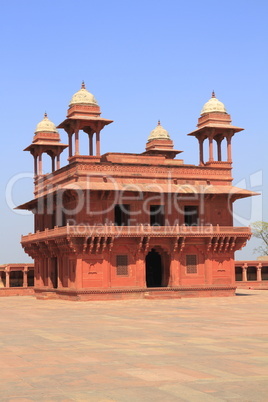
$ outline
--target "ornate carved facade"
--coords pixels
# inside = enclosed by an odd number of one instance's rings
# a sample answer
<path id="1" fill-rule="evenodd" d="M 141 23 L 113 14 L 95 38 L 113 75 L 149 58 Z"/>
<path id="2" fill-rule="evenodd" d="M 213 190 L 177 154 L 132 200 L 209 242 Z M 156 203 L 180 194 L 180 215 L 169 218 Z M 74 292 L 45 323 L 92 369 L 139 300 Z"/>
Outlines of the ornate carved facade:
<path id="1" fill-rule="evenodd" d="M 233 226 L 232 205 L 237 199 L 253 195 L 252 192 L 232 186 L 231 140 L 233 135 L 243 129 L 232 125 L 230 116 L 214 94 L 204 107 L 198 122 L 198 129 L 188 135 L 196 137 L 199 143 L 200 162 L 198 166 L 188 165 L 175 157 L 182 152 L 174 149 L 170 136 L 159 122 L 148 138 L 146 149 L 142 154 L 110 153 L 100 155 L 100 131 L 113 121 L 100 117 L 100 109 L 95 98 L 88 92 L 83 84 L 81 90 L 74 95 L 70 103 L 66 119 L 57 127 L 64 129 L 68 135 L 69 165 L 59 168 L 59 155 L 68 145 L 61 144 L 57 129 L 46 117 L 37 127 L 33 143 L 26 149 L 33 154 L 35 163 L 35 198 L 19 207 L 33 211 L 35 222 L 35 232 L 22 237 L 22 245 L 27 253 L 35 260 L 35 292 L 38 298 L 57 297 L 76 300 L 102 299 L 132 297 L 166 297 L 232 295 L 235 289 L 234 252 L 244 246 L 251 235 L 249 228 Z M 52 159 L 52 174 L 42 174 L 42 153 L 47 153 Z M 88 154 L 80 154 L 79 138 L 80 134 L 88 136 Z M 208 142 L 209 161 L 205 161 L 203 147 Z M 225 141 L 227 161 L 222 160 L 222 148 Z M 217 160 L 214 160 L 213 142 L 216 142 Z"/>

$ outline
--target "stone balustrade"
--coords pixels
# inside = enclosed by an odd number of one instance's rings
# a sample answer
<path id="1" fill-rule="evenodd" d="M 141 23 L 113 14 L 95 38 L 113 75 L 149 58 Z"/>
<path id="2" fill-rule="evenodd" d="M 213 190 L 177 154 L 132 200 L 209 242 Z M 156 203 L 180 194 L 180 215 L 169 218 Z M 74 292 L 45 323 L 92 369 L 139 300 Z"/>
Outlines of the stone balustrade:
<path id="1" fill-rule="evenodd" d="M 105 225 L 97 225 L 91 226 L 84 224 L 80 225 L 69 225 L 52 229 L 46 229 L 43 231 L 38 231 L 35 233 L 30 233 L 26 236 L 22 236 L 22 243 L 29 242 L 39 241 L 50 238 L 70 236 L 72 237 L 95 236 L 131 237 L 149 236 L 154 237 L 191 236 L 195 237 L 230 236 L 237 236 L 249 238 L 251 234 L 250 228 L 246 227 L 218 226 L 220 225 L 212 226 L 213 225 L 194 226 L 178 225 L 170 226 L 155 226 L 145 225 L 127 226 Z"/>

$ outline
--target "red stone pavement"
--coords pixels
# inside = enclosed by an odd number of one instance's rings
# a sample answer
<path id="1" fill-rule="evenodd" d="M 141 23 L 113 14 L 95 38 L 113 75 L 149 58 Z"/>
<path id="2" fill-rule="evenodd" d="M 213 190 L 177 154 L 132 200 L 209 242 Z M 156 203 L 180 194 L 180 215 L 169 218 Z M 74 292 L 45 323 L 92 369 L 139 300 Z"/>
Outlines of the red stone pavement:
<path id="1" fill-rule="evenodd" d="M 36 300 L 30 296 L 1 298 L 0 333 L 0 369 L 0 401 L 123 401 L 132 402 L 155 401 L 192 401 L 196 402 L 225 401 L 268 401 L 268 291 L 239 290 L 237 297 L 166 300 L 139 300 L 76 302 L 57 300 Z"/>

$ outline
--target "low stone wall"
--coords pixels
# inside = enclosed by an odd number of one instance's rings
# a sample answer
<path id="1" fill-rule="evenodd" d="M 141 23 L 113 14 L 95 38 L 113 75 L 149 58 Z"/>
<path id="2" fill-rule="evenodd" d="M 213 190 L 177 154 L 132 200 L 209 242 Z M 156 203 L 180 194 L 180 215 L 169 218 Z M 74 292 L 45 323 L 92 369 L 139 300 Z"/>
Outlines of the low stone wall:
<path id="1" fill-rule="evenodd" d="M 10 288 L 0 288 L 0 297 L 13 296 L 25 296 L 34 295 L 34 291 L 33 287 L 29 287 L 25 288 L 21 287 L 12 287 Z"/>
<path id="2" fill-rule="evenodd" d="M 59 289 L 35 288 L 35 295 L 37 299 L 59 299 L 76 301 L 113 300 L 140 299 L 175 299 L 182 298 L 211 297 L 234 296 L 236 288 L 235 286 L 197 286 L 193 287 L 160 288 L 145 288 L 128 289 L 124 288 L 116 289 L 73 289 L 63 288 Z"/>
<path id="3" fill-rule="evenodd" d="M 237 288 L 246 289 L 259 289 L 268 290 L 268 281 L 247 281 L 241 282 L 243 281 L 237 281 L 236 284 Z"/>

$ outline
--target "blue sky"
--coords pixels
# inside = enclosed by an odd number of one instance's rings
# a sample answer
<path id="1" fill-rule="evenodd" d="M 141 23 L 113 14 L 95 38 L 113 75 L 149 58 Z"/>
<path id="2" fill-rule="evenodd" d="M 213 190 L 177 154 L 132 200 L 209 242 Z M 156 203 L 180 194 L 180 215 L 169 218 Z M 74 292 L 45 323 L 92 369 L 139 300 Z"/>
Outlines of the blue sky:
<path id="1" fill-rule="evenodd" d="M 261 191 L 263 196 L 250 201 L 237 201 L 235 209 L 239 225 L 258 219 L 268 220 L 267 208 L 268 190 L 267 171 L 268 127 L 267 112 L 268 30 L 267 25 L 268 3 L 264 1 L 189 1 L 171 0 L 161 1 L 141 0 L 131 1 L 49 0 L 45 2 L 28 0 L 11 0 L 2 4 L 0 18 L 1 50 L 0 102 L 1 110 L 1 182 L 1 246 L 0 263 L 29 261 L 19 244 L 21 234 L 26 234 L 34 229 L 32 215 L 19 215 L 10 209 L 5 198 L 7 186 L 13 181 L 12 201 L 17 205 L 32 198 L 32 178 L 17 180 L 19 174 L 30 174 L 33 170 L 32 156 L 22 150 L 31 142 L 36 125 L 42 118 L 45 110 L 54 123 L 59 124 L 65 117 L 70 98 L 80 87 L 81 81 L 85 80 L 88 90 L 94 94 L 102 108 L 102 116 L 114 120 L 113 124 L 104 129 L 102 137 L 102 151 L 143 152 L 148 135 L 160 118 L 162 124 L 170 133 L 176 148 L 185 151 L 182 155 L 186 163 L 198 163 L 198 147 L 195 139 L 185 135 L 194 130 L 203 104 L 209 99 L 213 88 L 232 116 L 233 124 L 246 128 L 243 132 L 237 134 L 233 140 L 234 183 L 255 191 Z M 251 240 L 247 247 L 237 254 L 237 258 L 255 258 L 252 252 L 255 242 Z M 66 142 L 66 135 L 61 132 L 62 141 Z"/>

